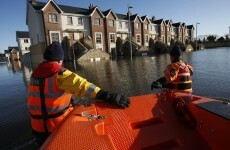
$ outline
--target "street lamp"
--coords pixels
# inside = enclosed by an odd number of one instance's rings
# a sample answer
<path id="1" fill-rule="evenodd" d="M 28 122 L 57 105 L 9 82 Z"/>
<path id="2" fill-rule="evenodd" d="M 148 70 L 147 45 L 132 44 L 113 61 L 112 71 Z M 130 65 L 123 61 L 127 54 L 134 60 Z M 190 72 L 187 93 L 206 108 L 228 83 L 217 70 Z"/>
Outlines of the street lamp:
<path id="1" fill-rule="evenodd" d="M 128 13 L 129 27 L 129 36 L 130 46 L 130 50 L 131 60 L 132 58 L 132 43 L 131 34 L 131 30 L 130 17 L 130 9 L 134 7 L 131 6 L 128 6 Z"/>
<path id="2" fill-rule="evenodd" d="M 201 23 L 196 22 L 196 51 L 197 49 L 197 25 Z"/>

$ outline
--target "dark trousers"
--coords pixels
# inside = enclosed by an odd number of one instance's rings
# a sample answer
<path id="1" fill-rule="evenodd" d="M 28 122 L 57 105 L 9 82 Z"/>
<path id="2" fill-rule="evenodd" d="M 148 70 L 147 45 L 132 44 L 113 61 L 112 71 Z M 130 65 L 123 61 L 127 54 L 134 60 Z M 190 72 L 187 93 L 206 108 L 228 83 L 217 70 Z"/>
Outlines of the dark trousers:
<path id="1" fill-rule="evenodd" d="M 38 143 L 39 147 L 42 145 L 51 133 L 49 131 L 48 133 L 44 132 L 39 132 L 32 130 L 32 132 L 35 138 L 37 143 Z"/>

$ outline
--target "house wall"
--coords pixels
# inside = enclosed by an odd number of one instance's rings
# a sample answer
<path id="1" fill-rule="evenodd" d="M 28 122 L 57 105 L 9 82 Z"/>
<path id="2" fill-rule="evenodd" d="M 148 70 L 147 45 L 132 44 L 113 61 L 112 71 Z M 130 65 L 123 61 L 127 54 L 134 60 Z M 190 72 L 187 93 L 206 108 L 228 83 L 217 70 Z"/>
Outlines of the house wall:
<path id="1" fill-rule="evenodd" d="M 31 5 L 29 3 L 28 6 L 28 24 L 29 34 L 31 42 L 31 45 L 35 45 L 39 43 L 40 42 L 45 42 L 44 28 L 43 23 L 42 14 L 37 12 L 35 12 L 35 11 Z"/>
<path id="2" fill-rule="evenodd" d="M 90 15 L 90 23 L 91 31 L 91 35 L 93 42 L 94 45 L 96 49 L 100 49 L 104 51 L 105 49 L 105 43 L 104 45 L 105 40 L 104 21 L 103 17 L 102 17 L 100 13 L 99 15 L 99 11 L 97 8 L 92 15 L 91 17 Z M 96 43 L 96 33 L 101 34 L 102 38 L 101 39 L 101 43 Z M 100 18 L 100 25 L 95 25 L 94 20 L 96 18 Z"/>
<path id="3" fill-rule="evenodd" d="M 172 26 L 169 22 L 169 24 L 165 26 L 165 43 L 168 45 L 170 45 L 171 39 L 171 34 Z"/>
<path id="4" fill-rule="evenodd" d="M 142 45 L 144 46 L 148 46 L 149 44 L 149 23 L 146 18 L 143 23 L 142 21 L 141 27 L 142 29 Z M 144 26 L 147 25 L 147 29 L 144 29 Z M 148 41 L 146 41 L 146 37 L 148 37 Z"/>
<path id="5" fill-rule="evenodd" d="M 79 40 L 80 36 L 79 32 L 80 33 L 84 33 L 84 37 L 86 36 L 90 36 L 90 30 L 89 21 L 89 17 L 87 16 L 82 15 L 68 14 L 65 14 L 61 15 L 62 28 L 63 32 L 63 37 L 68 36 L 68 32 L 66 32 L 64 31 L 70 29 L 75 30 L 74 33 L 74 38 L 75 40 Z M 71 25 L 70 26 L 67 22 L 67 17 L 72 17 L 73 24 Z M 83 20 L 83 25 L 78 24 L 78 18 L 82 18 Z M 83 32 L 81 31 L 86 30 Z"/>
<path id="6" fill-rule="evenodd" d="M 141 21 L 138 16 L 134 21 L 135 22 L 130 23 L 133 25 L 131 25 L 132 29 L 132 35 L 134 38 L 136 42 L 137 38 L 137 35 L 140 35 L 140 43 L 136 43 L 140 45 L 141 45 L 142 41 L 141 25 Z M 136 23 L 139 23 L 139 27 L 137 30 L 136 26 Z"/>
<path id="7" fill-rule="evenodd" d="M 44 23 L 45 29 L 45 33 L 46 41 L 47 45 L 50 45 L 51 43 L 51 33 L 59 33 L 59 41 L 60 43 L 63 37 L 62 34 L 62 25 L 61 14 L 54 4 L 53 4 L 52 0 L 45 8 L 43 12 Z M 51 13 L 57 14 L 57 23 L 49 22 L 49 14 L 53 14 Z"/>
<path id="8" fill-rule="evenodd" d="M 106 35 L 105 40 L 106 48 L 106 52 L 110 53 L 111 51 L 111 49 L 115 49 L 116 45 L 116 38 L 117 40 L 116 35 L 116 20 L 115 16 L 111 13 L 109 13 L 105 20 L 105 28 L 106 32 L 105 30 Z M 115 37 L 115 41 L 113 42 L 111 42 L 110 38 L 110 34 L 114 34 L 115 35 L 114 39 Z M 109 24 L 109 20 L 112 19 L 114 22 L 114 26 L 110 26 Z"/>

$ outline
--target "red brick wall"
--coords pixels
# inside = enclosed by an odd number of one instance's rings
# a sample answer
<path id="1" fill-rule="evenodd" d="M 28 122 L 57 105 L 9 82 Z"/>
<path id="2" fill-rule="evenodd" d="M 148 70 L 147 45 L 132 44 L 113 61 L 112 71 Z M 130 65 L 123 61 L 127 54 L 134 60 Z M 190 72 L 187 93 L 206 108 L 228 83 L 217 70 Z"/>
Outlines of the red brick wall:
<path id="1" fill-rule="evenodd" d="M 146 44 L 145 43 L 145 35 L 148 34 L 149 36 L 149 23 L 146 18 L 145 20 L 142 24 L 141 26 L 142 30 L 142 45 Z M 144 25 L 147 25 L 147 29 L 144 29 Z"/>
<path id="2" fill-rule="evenodd" d="M 48 4 L 45 9 L 43 13 L 44 24 L 45 30 L 46 44 L 49 45 L 51 41 L 50 40 L 49 30 L 50 31 L 62 31 L 61 16 L 60 12 L 52 2 Z M 49 22 L 49 15 L 50 13 L 54 13 L 57 14 L 57 23 L 55 23 Z M 62 40 L 62 32 L 60 32 L 60 36 Z"/>
<path id="3" fill-rule="evenodd" d="M 97 9 L 96 9 L 92 15 L 89 19 L 90 21 L 91 35 L 93 42 L 94 47 L 96 42 L 95 39 L 95 32 L 101 32 L 102 34 L 103 50 L 105 50 L 105 40 L 104 25 L 104 20 L 102 16 Z M 94 25 L 94 18 L 100 18 L 100 25 Z"/>
<path id="4" fill-rule="evenodd" d="M 116 23 L 115 19 L 116 19 L 114 15 L 111 13 L 109 13 L 107 17 L 104 19 L 105 23 L 105 44 L 104 42 L 106 49 L 105 51 L 108 52 L 110 52 L 110 38 L 109 33 L 115 33 L 115 38 L 116 36 Z M 110 26 L 109 24 L 109 20 L 111 19 L 114 20 L 114 26 Z M 116 42 L 116 37 L 115 40 Z"/>
<path id="5" fill-rule="evenodd" d="M 141 19 L 140 21 L 139 17 L 137 17 L 134 22 L 131 22 L 132 26 L 132 35 L 134 38 L 136 43 L 136 34 L 139 34 L 140 36 L 140 43 L 142 43 L 142 39 L 141 28 Z M 136 26 L 136 23 L 139 23 L 139 27 L 137 30 Z"/>

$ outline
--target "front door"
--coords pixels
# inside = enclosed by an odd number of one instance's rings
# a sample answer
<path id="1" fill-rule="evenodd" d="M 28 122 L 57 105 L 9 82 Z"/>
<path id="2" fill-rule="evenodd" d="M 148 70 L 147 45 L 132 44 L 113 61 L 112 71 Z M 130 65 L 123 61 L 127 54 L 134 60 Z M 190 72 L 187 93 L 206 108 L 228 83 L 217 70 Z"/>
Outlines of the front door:
<path id="1" fill-rule="evenodd" d="M 83 41 L 84 37 L 84 33 L 79 33 L 79 40 L 82 41 Z"/>

